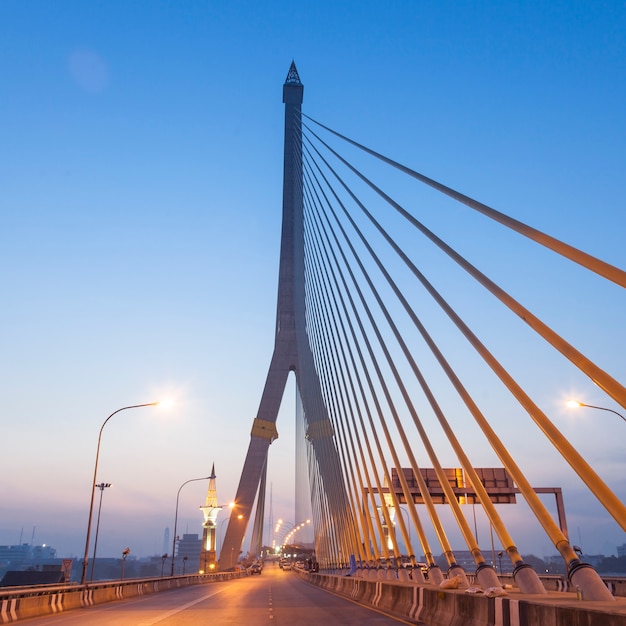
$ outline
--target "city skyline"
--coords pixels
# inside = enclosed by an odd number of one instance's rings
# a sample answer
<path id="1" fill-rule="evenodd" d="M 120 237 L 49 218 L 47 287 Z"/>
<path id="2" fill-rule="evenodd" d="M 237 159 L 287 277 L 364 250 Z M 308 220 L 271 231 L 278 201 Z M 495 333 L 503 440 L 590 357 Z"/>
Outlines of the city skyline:
<path id="1" fill-rule="evenodd" d="M 4 454 L 0 458 L 0 544 L 12 544 L 35 528 L 35 538 L 65 555 L 82 555 L 98 430 L 106 416 L 124 406 L 173 398 L 172 409 L 142 408 L 116 415 L 104 429 L 98 478 L 113 485 L 104 494 L 97 553 L 110 557 L 129 545 L 135 555 L 160 554 L 164 528 L 173 529 L 177 489 L 189 479 L 207 476 L 215 462 L 219 504 L 233 500 L 272 352 L 281 218 L 283 117 L 282 84 L 294 58 L 304 86 L 303 112 L 461 191 L 619 267 L 624 267 L 626 106 L 626 8 L 610 2 L 587 6 L 571 3 L 441 3 L 430 7 L 404 1 L 382 9 L 374 1 L 294 5 L 286 2 L 131 6 L 119 2 L 95 7 L 74 0 L 55 4 L 6 0 L 0 6 L 2 104 L 0 174 L 0 246 L 3 288 L 1 381 Z M 541 253 L 526 276 L 537 306 L 557 289 L 568 314 L 555 320 L 613 375 L 623 380 L 623 289 L 593 289 L 565 266 L 560 284 L 544 282 Z M 603 405 L 601 392 L 555 374 L 551 394 L 541 397 L 555 420 L 624 501 L 623 425 L 618 418 L 563 406 L 568 397 Z M 538 468 L 537 486 L 563 487 L 572 543 L 581 543 L 585 552 L 613 554 L 625 535 L 559 462 L 545 476 Z M 295 396 L 292 379 L 277 422 L 279 437 L 270 448 L 273 520 L 293 518 L 294 423 Z M 177 528 L 200 535 L 207 484 L 199 480 L 182 490 Z M 525 529 L 523 504 L 512 525 L 521 553 L 553 554 L 548 538 Z M 526 458 L 537 457 L 535 431 L 511 424 Z M 480 542 L 488 547 L 488 528 L 479 517 Z M 528 354 L 527 371 L 539 369 Z M 482 234 L 468 231 L 468 242 Z"/>

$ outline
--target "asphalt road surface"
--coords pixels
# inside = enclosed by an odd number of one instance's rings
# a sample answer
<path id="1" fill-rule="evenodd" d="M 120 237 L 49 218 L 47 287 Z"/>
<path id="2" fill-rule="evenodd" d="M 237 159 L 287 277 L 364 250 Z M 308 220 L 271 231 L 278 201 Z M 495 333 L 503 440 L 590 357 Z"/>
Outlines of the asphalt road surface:
<path id="1" fill-rule="evenodd" d="M 30 626 L 163 626 L 195 626 L 203 624 L 214 626 L 358 626 L 365 625 L 390 626 L 409 622 L 393 618 L 334 595 L 302 581 L 294 572 L 284 572 L 269 562 L 260 574 L 231 581 L 212 583 L 152 594 L 49 616 L 28 619 L 17 622 Z"/>

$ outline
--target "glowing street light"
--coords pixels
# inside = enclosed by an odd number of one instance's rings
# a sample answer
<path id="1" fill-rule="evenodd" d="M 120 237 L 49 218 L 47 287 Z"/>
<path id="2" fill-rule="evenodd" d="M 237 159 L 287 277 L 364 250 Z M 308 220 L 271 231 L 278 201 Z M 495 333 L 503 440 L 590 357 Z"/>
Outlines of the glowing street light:
<path id="1" fill-rule="evenodd" d="M 283 546 L 287 544 L 294 536 L 298 531 L 306 525 L 311 523 L 310 519 L 301 522 L 293 527 L 285 537 L 283 538 L 282 543 Z"/>
<path id="2" fill-rule="evenodd" d="M 98 438 L 92 483 L 91 496 L 86 537 L 84 557 L 82 565 L 82 571 L 80 585 L 85 584 L 89 557 L 88 556 L 94 504 L 98 465 L 101 441 L 102 434 L 103 430 L 109 419 L 118 413 L 125 410 L 150 406 L 158 406 L 159 402 L 148 403 L 123 407 L 110 414 L 103 423 L 100 429 Z"/>
<path id="3" fill-rule="evenodd" d="M 274 535 L 277 536 L 282 530 L 282 534 L 281 545 L 285 544 L 284 543 L 284 539 L 288 532 L 292 530 L 296 525 L 292 522 L 287 522 L 282 519 L 279 519 L 275 527 L 274 531 Z M 275 538 L 274 541 L 275 544 Z"/>
<path id="4" fill-rule="evenodd" d="M 572 399 L 567 401 L 566 405 L 571 408 L 575 408 L 584 407 L 596 409 L 610 412 L 615 414 L 621 418 L 622 420 L 626 421 L 626 417 L 614 410 L 605 407 L 601 407 L 580 402 Z"/>

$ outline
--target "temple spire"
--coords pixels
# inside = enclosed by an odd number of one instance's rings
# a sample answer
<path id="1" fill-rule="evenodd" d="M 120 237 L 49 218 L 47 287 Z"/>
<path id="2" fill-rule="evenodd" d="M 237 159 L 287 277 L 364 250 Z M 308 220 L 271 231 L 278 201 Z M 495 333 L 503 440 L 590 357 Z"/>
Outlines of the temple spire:
<path id="1" fill-rule="evenodd" d="M 216 539 L 217 517 L 222 507 L 218 505 L 216 489 L 216 479 L 214 463 L 213 463 L 204 507 L 200 507 L 204 517 L 202 547 L 200 557 L 200 569 L 201 573 L 207 573 L 216 568 Z"/>

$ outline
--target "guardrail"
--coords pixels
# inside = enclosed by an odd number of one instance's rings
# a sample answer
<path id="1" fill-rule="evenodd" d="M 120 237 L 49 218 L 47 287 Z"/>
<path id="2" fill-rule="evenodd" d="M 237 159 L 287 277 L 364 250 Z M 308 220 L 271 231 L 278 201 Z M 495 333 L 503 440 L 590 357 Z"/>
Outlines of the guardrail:
<path id="1" fill-rule="evenodd" d="M 77 584 L 51 585 L 0 588 L 0 624 L 15 622 L 26 618 L 57 613 L 64 611 L 152 593 L 193 585 L 223 581 L 249 575 L 244 571 L 239 572 L 223 572 L 159 578 L 131 579 L 112 581 L 100 581 L 81 585 Z"/>
<path id="2" fill-rule="evenodd" d="M 382 610 L 393 615 L 420 623 L 426 623 L 433 626 L 511 626 L 515 625 L 540 626 L 626 626 L 626 598 L 617 598 L 612 601 L 581 601 L 575 593 L 550 591 L 546 594 L 522 594 L 513 590 L 497 596 L 483 593 L 471 593 L 466 590 L 441 589 L 433 585 L 385 579 L 368 579 L 345 575 L 318 573 L 310 573 L 303 570 L 296 570 L 297 574 L 310 583 L 361 604 Z"/>
<path id="3" fill-rule="evenodd" d="M 539 574 L 539 578 L 547 591 L 577 591 L 565 574 Z M 626 598 L 626 576 L 602 576 L 602 580 L 612 594 L 617 598 Z M 377 572 L 384 570 L 386 574 L 384 577 L 379 575 L 375 578 L 386 580 L 398 580 L 398 574 L 396 570 L 392 569 L 387 570 L 380 568 Z M 517 586 L 512 574 L 498 574 L 498 578 L 503 585 Z M 339 576 L 344 576 L 348 574 L 350 570 L 339 568 L 338 569 L 322 571 L 325 574 L 335 574 Z M 467 571 L 467 581 L 472 585 L 476 584 L 476 576 L 472 573 Z"/>
<path id="4" fill-rule="evenodd" d="M 547 591 L 568 592 L 575 592 L 576 590 L 569 580 L 566 575 L 545 575 L 539 575 L 540 579 Z M 626 577 L 617 577 L 602 577 L 603 582 L 615 597 L 626 597 Z M 512 574 L 498 575 L 498 577 L 502 584 L 507 584 L 514 585 L 514 580 Z M 470 580 L 469 574 L 467 579 Z"/>
<path id="5" fill-rule="evenodd" d="M 553 574 L 551 575 L 546 574 L 538 576 L 547 591 L 566 592 L 575 592 L 576 590 L 569 580 L 566 575 Z M 626 577 L 618 576 L 602 576 L 601 578 L 614 597 L 626 597 Z M 515 587 L 516 585 L 512 574 L 499 574 L 498 578 L 503 585 L 508 585 Z M 349 574 L 349 569 L 338 569 L 323 571 L 321 573 L 341 575 L 342 576 Z M 387 570 L 387 576 L 382 578 L 389 580 L 398 579 L 397 570 Z M 472 585 L 476 584 L 475 574 L 468 572 L 466 574 L 468 582 Z"/>

